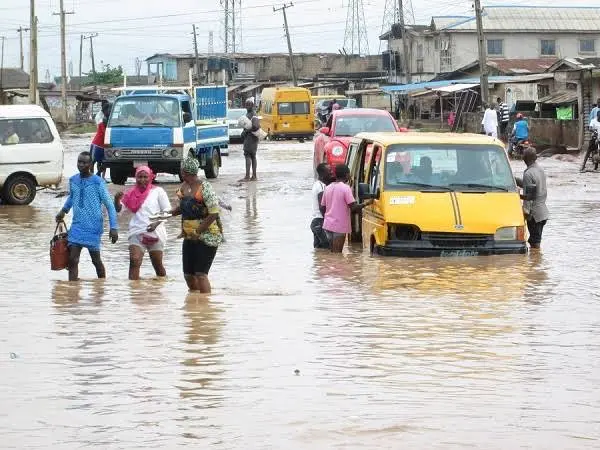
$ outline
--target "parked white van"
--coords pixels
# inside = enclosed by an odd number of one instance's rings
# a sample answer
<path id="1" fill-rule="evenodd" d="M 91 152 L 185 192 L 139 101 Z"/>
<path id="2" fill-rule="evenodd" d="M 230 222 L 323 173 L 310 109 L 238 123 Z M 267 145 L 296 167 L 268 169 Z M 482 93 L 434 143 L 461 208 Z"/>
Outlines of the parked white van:
<path id="1" fill-rule="evenodd" d="M 38 187 L 57 187 L 61 184 L 64 162 L 64 149 L 56 127 L 50 115 L 42 107 L 35 105 L 0 105 L 0 193 L 3 203 L 15 205 L 27 205 L 33 201 Z"/>

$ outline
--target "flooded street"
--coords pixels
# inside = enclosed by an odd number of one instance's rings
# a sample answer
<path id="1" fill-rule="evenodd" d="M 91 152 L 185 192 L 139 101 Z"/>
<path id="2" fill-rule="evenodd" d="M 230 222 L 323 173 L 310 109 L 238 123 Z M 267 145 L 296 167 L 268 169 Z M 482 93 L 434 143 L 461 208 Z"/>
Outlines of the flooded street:
<path id="1" fill-rule="evenodd" d="M 0 431 L 4 448 L 26 449 L 119 448 L 309 449 L 472 448 L 600 449 L 600 299 L 597 266 L 599 257 L 600 173 L 578 174 L 578 163 L 539 159 L 548 174 L 550 220 L 545 230 L 541 252 L 524 255 L 451 259 L 407 259 L 372 257 L 353 247 L 340 256 L 313 251 L 311 230 L 312 143 L 280 142 L 263 144 L 259 150 L 259 183 L 239 185 L 244 165 L 240 146 L 233 145 L 214 186 L 234 211 L 222 213 L 226 241 L 219 249 L 210 276 L 214 288 L 210 299 L 188 293 L 182 274 L 178 219 L 167 223 L 170 239 L 165 255 L 166 281 L 154 280 L 149 259 L 144 260 L 141 282 L 128 282 L 127 215 L 120 216 L 120 241 L 114 246 L 103 236 L 103 253 L 108 279 L 97 282 L 88 254 L 82 252 L 79 283 L 68 283 L 66 271 L 50 272 L 48 250 L 56 215 L 65 199 L 44 191 L 27 207 L 0 206 L 2 288 L 0 292 L 0 313 L 5 321 L 0 333 Z M 89 138 L 67 139 L 66 177 L 76 172 L 76 152 L 88 149 Z M 175 176 L 159 179 L 173 200 L 177 185 Z M 515 172 L 521 177 L 525 164 L 514 161 Z M 109 184 L 111 194 L 122 188 Z"/>

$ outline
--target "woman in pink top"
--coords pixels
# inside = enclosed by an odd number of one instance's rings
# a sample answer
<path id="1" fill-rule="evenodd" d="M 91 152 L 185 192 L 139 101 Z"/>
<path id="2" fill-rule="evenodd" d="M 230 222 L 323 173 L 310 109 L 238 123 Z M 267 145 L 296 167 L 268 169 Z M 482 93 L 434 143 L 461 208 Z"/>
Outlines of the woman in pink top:
<path id="1" fill-rule="evenodd" d="M 331 244 L 331 251 L 337 253 L 341 253 L 345 244 L 346 234 L 351 233 L 351 213 L 359 212 L 366 206 L 373 202 L 369 200 L 361 204 L 357 203 L 350 187 L 347 183 L 350 173 L 349 169 L 346 165 L 340 164 L 335 169 L 336 181 L 328 185 L 325 190 L 322 198 L 321 205 L 325 207 L 325 211 L 323 227 Z"/>

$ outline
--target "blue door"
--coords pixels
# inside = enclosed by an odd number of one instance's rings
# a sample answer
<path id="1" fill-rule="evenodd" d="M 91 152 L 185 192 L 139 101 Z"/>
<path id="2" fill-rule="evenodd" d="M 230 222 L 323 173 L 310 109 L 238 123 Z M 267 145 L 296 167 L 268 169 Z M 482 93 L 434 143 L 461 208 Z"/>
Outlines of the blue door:
<path id="1" fill-rule="evenodd" d="M 216 120 L 225 119 L 227 116 L 227 86 L 204 86 L 202 87 L 196 87 L 195 90 L 196 114 L 197 120 Z"/>

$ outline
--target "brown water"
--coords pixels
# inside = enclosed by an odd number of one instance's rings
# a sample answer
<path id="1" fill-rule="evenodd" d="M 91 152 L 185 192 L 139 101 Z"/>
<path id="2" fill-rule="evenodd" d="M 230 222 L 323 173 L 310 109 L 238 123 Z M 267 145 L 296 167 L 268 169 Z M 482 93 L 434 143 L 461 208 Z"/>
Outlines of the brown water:
<path id="1" fill-rule="evenodd" d="M 243 164 L 239 147 L 234 148 L 215 187 L 234 208 L 223 216 L 227 240 L 220 248 L 210 276 L 215 290 L 210 299 L 188 294 L 181 274 L 180 241 L 171 241 L 166 251 L 167 282 L 153 280 L 149 261 L 145 261 L 142 282 L 127 282 L 126 217 L 121 218 L 122 240 L 115 246 L 106 242 L 103 252 L 109 279 L 96 282 L 88 255 L 82 256 L 80 283 L 65 283 L 66 272 L 50 272 L 47 254 L 54 216 L 65 199 L 42 192 L 30 207 L 0 207 L 1 316 L 5 318 L 0 334 L 0 431 L 3 448 L 174 448 L 186 445 L 196 448 L 235 449 L 418 448 L 547 449 L 600 448 L 600 313 L 597 272 L 600 174 L 579 174 L 575 163 L 541 160 L 549 176 L 551 218 L 544 235 L 543 252 L 531 255 L 453 259 L 418 259 L 372 258 L 353 248 L 341 257 L 313 251 L 310 229 L 311 143 L 267 143 L 260 151 L 259 184 L 238 186 Z M 75 172 L 75 151 L 86 148 L 88 139 L 68 140 L 67 176 Z M 177 221 L 169 224 L 170 237 L 177 235 Z M 171 195 L 178 184 L 164 184 Z"/>

